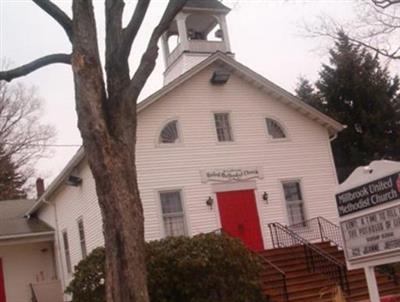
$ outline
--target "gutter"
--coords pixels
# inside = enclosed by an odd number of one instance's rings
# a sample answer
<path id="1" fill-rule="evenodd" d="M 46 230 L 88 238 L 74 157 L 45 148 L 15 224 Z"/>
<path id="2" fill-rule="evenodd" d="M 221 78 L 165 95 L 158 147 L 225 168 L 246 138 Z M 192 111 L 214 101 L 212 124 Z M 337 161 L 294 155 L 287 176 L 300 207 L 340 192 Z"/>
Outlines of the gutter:
<path id="1" fill-rule="evenodd" d="M 338 136 L 338 135 L 336 132 L 334 135 L 329 138 L 330 142 L 334 141 Z"/>
<path id="2" fill-rule="evenodd" d="M 72 158 L 67 164 L 64 168 L 52 182 L 49 186 L 48 188 L 29 210 L 25 214 L 25 216 L 31 216 L 46 200 L 59 186 L 61 184 L 65 181 L 68 175 L 70 174 L 77 164 L 79 164 L 81 161 L 85 156 L 85 154 L 83 146 L 81 146 L 74 156 Z"/>
<path id="3" fill-rule="evenodd" d="M 56 233 L 53 231 L 47 231 L 49 232 L 32 233 L 18 234 L 14 235 L 10 235 L 0 236 L 0 240 L 7 239 L 17 239 L 27 237 L 34 237 L 50 235 L 54 235 Z"/>

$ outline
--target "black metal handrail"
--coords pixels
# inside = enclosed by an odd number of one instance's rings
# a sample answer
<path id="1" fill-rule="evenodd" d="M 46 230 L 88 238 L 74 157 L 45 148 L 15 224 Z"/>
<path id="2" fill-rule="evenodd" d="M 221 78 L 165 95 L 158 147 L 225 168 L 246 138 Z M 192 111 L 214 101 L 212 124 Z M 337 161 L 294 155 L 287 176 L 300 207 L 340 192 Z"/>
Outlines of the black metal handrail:
<path id="1" fill-rule="evenodd" d="M 260 260 L 265 267 L 273 270 L 280 280 L 281 285 L 279 287 L 279 291 L 282 297 L 284 302 L 288 302 L 289 300 L 289 295 L 287 285 L 287 277 L 284 271 L 282 270 L 276 265 L 258 253 L 254 252 L 255 251 L 250 250 L 251 253 Z M 219 235 L 223 234 L 231 236 L 226 231 L 221 228 L 219 228 L 209 232 Z"/>
<path id="2" fill-rule="evenodd" d="M 377 266 L 376 269 L 377 272 L 384 275 L 396 285 L 399 285 L 400 278 L 399 277 L 396 269 L 396 265 L 392 264 L 384 264 L 386 265 Z"/>
<path id="3" fill-rule="evenodd" d="M 33 286 L 32 282 L 31 284 L 30 282 L 29 285 L 31 293 L 31 302 L 38 302 Z"/>
<path id="4" fill-rule="evenodd" d="M 282 247 L 303 246 L 307 268 L 311 272 L 318 272 L 325 275 L 339 285 L 343 291 L 349 294 L 350 290 L 347 275 L 346 265 L 335 258 L 307 240 L 299 235 L 289 228 L 278 223 L 272 223 L 267 226 L 269 226 L 274 248 L 277 247 Z"/>
<path id="5" fill-rule="evenodd" d="M 279 288 L 280 293 L 283 299 L 283 301 L 288 302 L 289 300 L 289 295 L 287 285 L 287 277 L 284 271 L 280 269 L 280 268 L 264 257 L 260 255 L 256 254 L 258 256 L 265 266 L 273 270 L 280 279 L 281 284 Z"/>
<path id="6" fill-rule="evenodd" d="M 339 226 L 338 226 L 324 217 L 316 217 L 287 227 L 305 239 L 310 242 L 321 241 L 321 242 L 328 241 L 340 248 L 343 249 L 343 243 Z"/>
<path id="7" fill-rule="evenodd" d="M 339 226 L 335 224 L 327 219 L 323 217 L 316 217 L 287 227 L 308 241 L 311 242 L 319 241 L 324 242 L 328 241 L 337 246 L 338 248 L 343 249 L 344 247 Z M 400 283 L 400 279 L 399 272 L 393 264 L 388 264 L 376 268 L 379 273 L 386 276 L 390 280 L 397 285 Z"/>

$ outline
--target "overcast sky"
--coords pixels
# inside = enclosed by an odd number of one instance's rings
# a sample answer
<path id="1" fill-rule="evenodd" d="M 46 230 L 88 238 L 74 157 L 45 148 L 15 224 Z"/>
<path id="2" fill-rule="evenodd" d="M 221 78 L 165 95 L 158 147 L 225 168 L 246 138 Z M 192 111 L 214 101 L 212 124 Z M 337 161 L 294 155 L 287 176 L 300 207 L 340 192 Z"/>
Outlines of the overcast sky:
<path id="1" fill-rule="evenodd" d="M 304 22 L 312 22 L 320 15 L 330 16 L 339 21 L 349 20 L 355 15 L 354 1 L 350 0 L 287 0 L 224 0 L 224 4 L 233 8 L 227 19 L 232 48 L 237 60 L 287 90 L 293 92 L 299 76 L 303 75 L 312 80 L 316 79 L 322 63 L 326 61 L 327 40 L 305 38 L 302 29 Z M 40 56 L 56 52 L 70 52 L 71 47 L 64 33 L 56 23 L 29 0 L 0 0 L 0 57 L 10 59 L 14 65 L 19 65 Z M 20 80 L 28 85 L 35 85 L 45 102 L 43 120 L 55 126 L 57 133 L 57 144 L 81 144 L 81 139 L 78 130 L 74 102 L 72 74 L 68 65 L 54 65 L 38 71 Z M 152 28 L 160 17 L 166 4 L 166 0 L 153 0 L 140 33 L 134 45 L 131 61 L 133 67 L 137 63 L 144 48 Z M 37 165 L 39 175 L 49 180 L 55 177 L 78 148 L 53 147 L 53 157 L 41 160 Z M 142 94 L 141 99 L 160 88 L 162 84 L 162 73 L 164 69 L 164 63 L 160 54 L 157 65 Z M 96 12 L 100 41 L 104 38 L 103 0 L 96 0 Z M 69 0 L 56 2 L 69 14 L 71 4 Z M 133 11 L 136 1 L 127 0 L 126 17 Z"/>

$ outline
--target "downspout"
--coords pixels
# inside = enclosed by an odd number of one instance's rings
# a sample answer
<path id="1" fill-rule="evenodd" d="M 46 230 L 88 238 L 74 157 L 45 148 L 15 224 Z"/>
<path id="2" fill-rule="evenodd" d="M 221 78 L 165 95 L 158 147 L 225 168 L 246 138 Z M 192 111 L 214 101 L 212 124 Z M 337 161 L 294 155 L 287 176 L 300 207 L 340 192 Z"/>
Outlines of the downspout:
<path id="1" fill-rule="evenodd" d="M 64 280 L 65 274 L 62 256 L 61 249 L 59 234 L 59 225 L 57 212 L 56 205 L 51 203 L 45 199 L 42 202 L 48 205 L 53 207 L 54 211 L 55 222 L 55 226 L 56 236 L 55 234 L 56 240 L 56 252 L 58 255 L 59 262 L 59 266 L 61 270 L 61 275 L 60 279 L 62 286 L 63 290 L 65 287 L 65 278 Z"/>
<path id="2" fill-rule="evenodd" d="M 329 151 L 329 155 L 332 169 L 333 169 L 335 181 L 336 186 L 339 185 L 338 175 L 337 172 L 334 158 L 333 156 L 332 145 L 331 143 L 338 137 L 338 133 L 336 133 L 330 137 L 328 135 L 329 141 L 328 145 Z"/>

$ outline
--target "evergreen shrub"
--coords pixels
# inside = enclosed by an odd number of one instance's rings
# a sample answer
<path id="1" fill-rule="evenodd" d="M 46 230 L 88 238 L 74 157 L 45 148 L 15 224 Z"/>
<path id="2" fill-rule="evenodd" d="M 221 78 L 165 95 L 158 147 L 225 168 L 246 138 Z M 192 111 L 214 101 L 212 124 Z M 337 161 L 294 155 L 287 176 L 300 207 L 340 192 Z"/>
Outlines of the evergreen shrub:
<path id="1" fill-rule="evenodd" d="M 146 244 L 146 253 L 148 273 L 148 288 L 151 302 L 254 302 L 269 301 L 262 295 L 260 274 L 263 267 L 258 257 L 252 253 L 238 240 L 225 235 L 211 234 L 201 234 L 191 238 L 185 237 L 173 237 L 151 242 Z M 97 248 L 76 266 L 73 280 L 65 292 L 73 295 L 73 302 L 105 302 L 105 288 L 104 284 L 105 272 L 105 259 L 104 248 Z"/>

